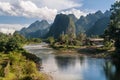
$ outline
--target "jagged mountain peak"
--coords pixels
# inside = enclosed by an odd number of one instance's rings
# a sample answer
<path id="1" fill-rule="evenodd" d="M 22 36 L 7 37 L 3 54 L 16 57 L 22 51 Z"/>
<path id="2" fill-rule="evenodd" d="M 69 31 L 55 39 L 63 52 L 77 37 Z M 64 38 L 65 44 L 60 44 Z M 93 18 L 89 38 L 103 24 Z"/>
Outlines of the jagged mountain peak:
<path id="1" fill-rule="evenodd" d="M 68 14 L 70 15 L 63 14 L 61 13 L 56 15 L 55 19 L 51 26 L 50 25 L 46 20 L 42 20 L 40 21 L 38 20 L 33 23 L 28 27 L 27 28 L 23 28 L 20 32 L 22 34 L 26 36 L 27 38 L 28 36 L 32 37 L 30 36 L 35 37 L 39 37 L 37 36 L 41 37 L 42 35 L 42 37 L 46 35 L 47 33 L 47 37 L 52 36 L 55 38 L 58 38 L 62 33 L 67 34 L 72 34 L 70 33 L 76 34 L 74 33 L 78 34 L 82 32 L 86 32 L 86 30 L 88 34 L 90 30 L 91 32 L 93 29 L 95 30 L 93 31 L 98 31 L 96 30 L 95 29 L 100 29 L 102 31 L 99 33 L 100 34 L 101 32 L 103 32 L 103 31 L 109 21 L 110 15 L 111 14 L 110 11 L 108 11 L 104 12 L 104 13 L 99 10 L 100 11 L 94 12 L 96 13 L 91 13 L 86 16 L 82 16 L 78 19 L 76 18 L 74 14 Z M 95 34 L 99 34 L 98 33 L 95 32 L 93 32 Z M 102 23 L 102 19 L 104 20 Z M 101 29 L 99 28 L 103 28 L 103 29 Z"/>
<path id="2" fill-rule="evenodd" d="M 76 16 L 73 14 L 69 14 L 68 16 L 75 22 L 78 20 Z"/>
<path id="3" fill-rule="evenodd" d="M 76 24 L 76 27 L 77 33 L 86 31 L 90 28 L 95 25 L 96 21 L 104 17 L 108 17 L 106 15 L 99 10 L 100 11 L 94 12 L 96 13 L 91 13 L 84 17 L 85 16 L 81 16 L 79 20 L 78 18 L 78 21 L 74 24 Z"/>
<path id="4" fill-rule="evenodd" d="M 108 10 L 107 9 L 104 13 L 105 16 L 109 17 L 111 14 L 112 13 Z"/>
<path id="5" fill-rule="evenodd" d="M 55 37 L 53 38 L 58 38 L 62 33 L 67 34 L 75 34 L 75 26 L 74 21 L 67 15 L 63 14 L 59 14 L 57 15 L 56 16 L 56 17 L 52 25 L 48 34 L 48 37 L 51 36 Z"/>
<path id="6" fill-rule="evenodd" d="M 99 15 L 103 14 L 102 11 L 98 10 L 95 14 L 95 15 Z"/>

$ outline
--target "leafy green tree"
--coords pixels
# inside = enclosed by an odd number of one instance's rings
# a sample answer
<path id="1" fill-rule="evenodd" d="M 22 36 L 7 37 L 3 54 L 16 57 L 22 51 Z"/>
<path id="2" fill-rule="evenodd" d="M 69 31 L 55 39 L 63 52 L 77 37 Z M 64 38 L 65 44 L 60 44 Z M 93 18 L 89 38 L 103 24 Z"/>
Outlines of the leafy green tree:
<path id="1" fill-rule="evenodd" d="M 6 49 L 6 53 L 7 52 L 18 50 L 22 48 L 21 42 L 20 44 L 19 41 L 18 41 L 14 38 L 13 38 L 9 39 L 10 40 L 6 43 L 5 47 Z"/>
<path id="2" fill-rule="evenodd" d="M 50 44 L 50 45 L 54 45 L 53 44 L 55 41 L 54 37 L 48 37 L 48 39 L 47 39 Z"/>
<path id="3" fill-rule="evenodd" d="M 16 32 L 15 32 L 12 37 L 13 38 L 16 40 L 18 40 L 16 41 L 22 44 L 25 44 L 27 40 L 26 39 L 25 37 Z"/>
<path id="4" fill-rule="evenodd" d="M 8 35 L 0 33 L 0 52 L 8 52 L 17 50 L 22 49 L 23 44 L 27 43 L 26 42 L 26 38 L 22 36 L 17 33 L 15 33 L 12 35 Z"/>
<path id="5" fill-rule="evenodd" d="M 1 33 L 0 34 L 0 42 L 3 41 L 8 41 L 9 37 L 8 35 Z"/>
<path id="6" fill-rule="evenodd" d="M 114 44 L 116 48 L 116 50 L 119 54 L 120 50 L 120 1 L 116 1 L 111 7 L 110 12 L 111 10 L 111 14 L 109 27 L 105 32 L 105 37 L 109 39 L 107 40 L 114 40 L 115 42 L 115 44 Z"/>

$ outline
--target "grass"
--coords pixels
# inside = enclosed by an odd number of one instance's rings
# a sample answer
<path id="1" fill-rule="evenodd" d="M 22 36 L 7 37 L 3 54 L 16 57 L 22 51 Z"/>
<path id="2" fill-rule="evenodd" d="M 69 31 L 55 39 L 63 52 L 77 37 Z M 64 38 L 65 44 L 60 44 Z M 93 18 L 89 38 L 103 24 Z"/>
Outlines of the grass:
<path id="1" fill-rule="evenodd" d="M 48 80 L 47 76 L 42 73 L 39 72 L 41 71 L 38 71 L 37 67 L 35 62 L 37 61 L 35 60 L 36 61 L 32 60 L 34 58 L 28 58 L 28 56 L 23 56 L 23 54 L 16 52 L 11 52 L 8 54 L 0 53 L 0 80 Z M 35 56 L 34 57 L 35 59 Z"/>

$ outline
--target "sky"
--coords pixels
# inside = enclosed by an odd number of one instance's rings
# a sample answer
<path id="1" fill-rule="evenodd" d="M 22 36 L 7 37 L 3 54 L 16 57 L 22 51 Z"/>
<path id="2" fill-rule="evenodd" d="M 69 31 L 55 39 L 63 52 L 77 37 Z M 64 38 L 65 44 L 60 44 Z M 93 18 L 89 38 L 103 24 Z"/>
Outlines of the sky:
<path id="1" fill-rule="evenodd" d="M 52 22 L 53 22 L 56 15 L 57 14 L 61 13 L 66 14 L 73 14 L 78 18 L 82 15 L 87 15 L 89 13 L 93 13 L 99 10 L 101 10 L 103 12 L 110 9 L 111 5 L 116 1 L 114 0 L 0 0 L 0 32 L 8 32 L 8 28 L 9 30 L 9 32 L 13 32 L 15 30 L 19 30 L 23 27 L 26 27 L 37 20 L 42 20 L 44 19 L 51 23 Z"/>

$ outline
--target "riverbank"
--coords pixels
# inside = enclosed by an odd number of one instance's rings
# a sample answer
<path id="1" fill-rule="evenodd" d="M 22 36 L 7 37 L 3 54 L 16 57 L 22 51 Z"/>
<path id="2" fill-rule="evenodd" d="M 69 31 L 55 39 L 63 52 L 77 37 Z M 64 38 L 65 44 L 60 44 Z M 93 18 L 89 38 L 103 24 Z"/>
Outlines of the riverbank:
<path id="1" fill-rule="evenodd" d="M 71 56 L 74 56 L 75 55 L 83 57 L 82 56 L 92 57 L 92 58 L 111 58 L 112 54 L 114 53 L 114 49 L 111 49 L 111 50 L 105 50 L 106 49 L 98 48 L 99 47 L 91 46 L 91 47 L 90 46 L 82 46 L 82 47 L 79 46 L 79 47 L 74 47 L 74 48 L 64 49 L 64 48 L 54 48 L 54 47 L 52 47 L 54 49 L 56 50 L 56 53 L 57 55 L 62 54 L 62 55 L 71 55 Z M 51 47 L 51 46 L 50 46 Z"/>
<path id="2" fill-rule="evenodd" d="M 84 55 L 89 57 L 98 58 L 111 58 L 112 54 L 113 54 L 114 50 L 106 50 L 101 48 L 91 47 L 84 47 L 77 50 L 77 51 L 80 55 Z"/>
<path id="3" fill-rule="evenodd" d="M 0 56 L 0 80 L 51 80 L 51 78 L 48 74 L 47 76 L 46 74 L 39 71 L 40 63 L 39 65 L 40 60 L 36 55 L 29 53 L 24 50 L 20 50 L 22 51 L 13 51 L 6 54 L 4 52 L 2 53 L 1 51 Z"/>
<path id="4" fill-rule="evenodd" d="M 38 74 L 40 74 L 42 77 L 39 79 L 38 80 L 53 80 L 51 75 L 45 72 L 41 71 L 42 70 L 42 67 L 41 66 L 42 66 L 42 61 L 41 58 L 40 58 L 30 51 L 29 51 L 29 48 L 31 49 L 37 49 L 37 50 L 41 48 L 45 48 L 45 47 L 48 47 L 47 44 L 44 43 L 40 43 L 38 44 L 38 43 L 33 43 L 26 45 L 23 47 L 25 51 L 27 51 L 27 53 L 22 53 L 24 56 L 26 56 L 27 59 L 30 60 L 34 61 L 35 64 L 36 64 L 37 70 L 39 72 Z M 30 47 L 29 47 L 30 46 Z"/>

